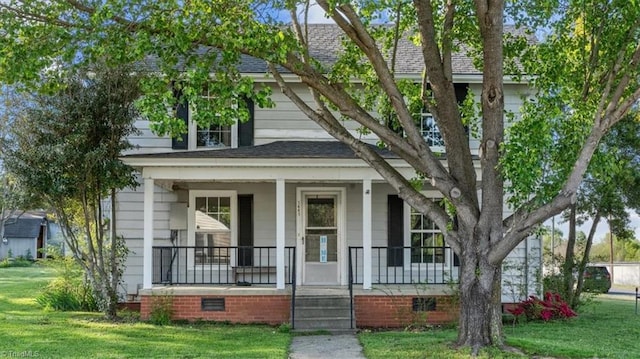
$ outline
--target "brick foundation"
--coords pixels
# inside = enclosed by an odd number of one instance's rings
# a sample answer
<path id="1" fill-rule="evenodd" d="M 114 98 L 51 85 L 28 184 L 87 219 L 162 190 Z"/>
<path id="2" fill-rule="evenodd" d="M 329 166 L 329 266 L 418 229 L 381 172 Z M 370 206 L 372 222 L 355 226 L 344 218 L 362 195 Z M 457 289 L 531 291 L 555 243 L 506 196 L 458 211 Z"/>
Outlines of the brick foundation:
<path id="1" fill-rule="evenodd" d="M 417 296 L 395 296 L 385 295 L 379 296 L 363 295 L 354 297 L 354 302 L 356 322 L 357 328 L 402 328 L 413 324 L 417 325 L 426 324 L 441 324 L 450 323 L 456 321 L 458 317 L 459 308 L 457 303 L 454 304 L 451 296 L 428 296 L 436 299 L 436 307 L 434 311 L 413 311 L 413 299 Z"/>
<path id="2" fill-rule="evenodd" d="M 225 296 L 174 295 L 172 301 L 173 319 L 178 320 L 193 320 L 226 321 L 234 323 L 263 323 L 276 325 L 290 321 L 290 303 L 291 299 L 289 295 L 281 295 Z M 225 307 L 224 311 L 203 311 L 201 307 L 201 302 L 202 298 L 225 298 Z M 153 296 L 141 296 L 141 319 L 147 320 L 150 315 L 154 298 Z"/>
<path id="3" fill-rule="evenodd" d="M 290 309 L 291 299 L 290 295 L 234 295 L 230 296 L 210 295 L 172 295 L 173 320 L 191 320 L 226 321 L 234 323 L 263 323 L 276 325 L 290 321 Z M 410 325 L 437 324 L 450 323 L 457 320 L 459 308 L 457 303 L 453 304 L 451 296 L 428 296 L 436 300 L 435 311 L 413 311 L 413 299 L 417 296 L 363 295 L 355 295 L 354 300 L 356 323 L 357 328 L 403 328 Z M 202 298 L 225 298 L 225 306 L 224 311 L 203 311 L 201 305 Z M 150 295 L 142 295 L 140 305 L 141 319 L 147 320 L 150 315 L 155 297 Z"/>

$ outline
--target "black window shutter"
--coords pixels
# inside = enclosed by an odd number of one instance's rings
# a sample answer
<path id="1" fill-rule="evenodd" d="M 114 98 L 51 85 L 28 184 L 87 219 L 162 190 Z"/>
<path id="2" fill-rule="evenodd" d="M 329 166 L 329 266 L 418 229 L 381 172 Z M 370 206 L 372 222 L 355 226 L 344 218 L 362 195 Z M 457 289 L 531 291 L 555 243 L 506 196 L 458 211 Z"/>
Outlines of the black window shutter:
<path id="1" fill-rule="evenodd" d="M 467 83 L 457 83 L 455 84 L 454 85 L 454 89 L 456 97 L 457 103 L 460 105 L 462 105 L 468 93 L 469 89 L 469 84 Z M 469 136 L 469 128 L 466 124 L 465 127 L 465 131 L 468 138 Z"/>
<path id="2" fill-rule="evenodd" d="M 237 201 L 238 203 L 238 235 L 239 257 L 238 262 L 239 266 L 253 266 L 253 248 L 241 248 L 244 247 L 251 247 L 254 245 L 253 216 L 253 194 L 248 194 L 246 195 L 238 195 Z"/>
<path id="3" fill-rule="evenodd" d="M 469 87 L 469 83 L 455 83 L 454 85 L 454 89 L 456 97 L 457 103 L 461 105 L 464 101 L 467 95 Z"/>
<path id="4" fill-rule="evenodd" d="M 178 137 L 172 138 L 172 149 L 177 149 L 184 150 L 188 149 L 188 129 L 187 132 L 182 134 Z M 176 112 L 177 118 L 181 120 L 185 123 L 187 130 L 189 124 L 188 119 L 189 121 L 188 103 L 180 103 L 177 105 Z"/>
<path id="5" fill-rule="evenodd" d="M 403 266 L 404 231 L 404 224 L 403 215 L 404 201 L 396 195 L 388 195 L 388 221 L 387 225 L 388 239 L 388 248 L 387 257 L 388 266 Z"/>
<path id="6" fill-rule="evenodd" d="M 252 146 L 254 143 L 254 102 L 250 99 L 245 99 L 247 107 L 249 111 L 249 119 L 245 122 L 238 122 L 238 147 L 248 146 Z"/>

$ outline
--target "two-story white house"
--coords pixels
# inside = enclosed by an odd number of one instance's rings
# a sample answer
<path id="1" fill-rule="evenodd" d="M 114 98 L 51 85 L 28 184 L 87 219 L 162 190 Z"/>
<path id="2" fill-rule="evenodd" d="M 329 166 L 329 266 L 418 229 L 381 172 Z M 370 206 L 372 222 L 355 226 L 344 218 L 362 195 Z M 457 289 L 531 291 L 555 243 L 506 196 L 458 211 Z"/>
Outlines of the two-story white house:
<path id="1" fill-rule="evenodd" d="M 127 298 L 141 302 L 142 318 L 150 316 L 155 293 L 172 295 L 174 318 L 272 323 L 292 322 L 296 328 L 395 327 L 407 325 L 425 310 L 429 322 L 443 322 L 455 319 L 457 309 L 453 299 L 460 263 L 433 223 L 403 202 L 381 176 L 341 143 L 336 141 L 281 94 L 272 78 L 266 76 L 266 64 L 254 60 L 241 64 L 242 73 L 273 89 L 275 108 L 261 109 L 250 104 L 251 120 L 230 126 L 197 127 L 190 118 L 190 106 L 179 107 L 177 115 L 187 123 L 188 131 L 181 140 L 153 135 L 146 120 L 136 123 L 142 134 L 130 140 L 139 147 L 122 159 L 140 171 L 140 187 L 117 194 L 117 227 L 130 250 L 124 276 Z M 540 242 L 534 237 L 523 242 L 510 256 L 511 268 L 505 268 L 503 302 L 510 303 L 539 290 L 534 278 L 540 267 Z M 454 75 L 460 100 L 470 91 L 480 95 L 482 76 L 466 56 L 455 57 Z M 420 49 L 408 43 L 400 49 L 396 75 L 419 82 L 422 70 Z M 335 53 L 339 46 L 338 28 L 332 25 L 311 25 L 312 47 L 319 53 Z M 528 85 L 507 80 L 505 84 L 506 109 L 517 114 Z M 442 144 L 431 114 L 416 114 L 428 143 L 436 148 Z M 387 149 L 377 150 L 408 178 L 416 177 L 412 168 Z M 425 193 L 437 202 L 442 197 L 425 183 Z M 298 93 L 311 103 L 309 91 L 300 83 Z M 363 140 L 374 146 L 377 138 L 362 136 Z M 478 148 L 478 141 L 470 136 L 471 148 Z M 355 133 L 358 124 L 345 124 Z M 329 308 L 346 307 L 333 313 Z"/>

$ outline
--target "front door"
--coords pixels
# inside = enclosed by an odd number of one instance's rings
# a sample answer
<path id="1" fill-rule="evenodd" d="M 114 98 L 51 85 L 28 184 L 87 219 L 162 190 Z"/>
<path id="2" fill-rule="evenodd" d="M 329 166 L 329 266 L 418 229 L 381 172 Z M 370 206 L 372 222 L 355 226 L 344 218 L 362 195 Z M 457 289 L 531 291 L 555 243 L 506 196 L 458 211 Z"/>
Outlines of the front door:
<path id="1" fill-rule="evenodd" d="M 303 273 L 303 284 L 308 285 L 339 285 L 339 235 L 339 228 L 338 193 L 304 193 L 302 197 L 303 205 L 302 221 Z"/>

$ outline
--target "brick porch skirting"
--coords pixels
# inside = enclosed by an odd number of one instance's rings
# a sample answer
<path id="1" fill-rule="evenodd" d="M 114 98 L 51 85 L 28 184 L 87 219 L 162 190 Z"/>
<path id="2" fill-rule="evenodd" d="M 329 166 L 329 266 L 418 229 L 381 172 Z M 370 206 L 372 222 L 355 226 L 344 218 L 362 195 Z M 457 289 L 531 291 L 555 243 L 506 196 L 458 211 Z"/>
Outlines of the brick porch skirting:
<path id="1" fill-rule="evenodd" d="M 264 323 L 274 325 L 282 324 L 290 321 L 290 295 L 249 295 L 245 296 L 237 295 L 228 296 L 210 295 L 171 295 L 171 300 L 174 320 L 185 320 L 226 321 L 234 323 Z M 141 319 L 145 320 L 149 319 L 156 297 L 144 294 L 141 298 Z M 223 308 L 207 308 L 207 299 L 215 299 L 217 304 L 223 299 Z"/>
<path id="2" fill-rule="evenodd" d="M 408 295 L 363 295 L 354 297 L 354 301 L 356 324 L 357 328 L 405 328 L 412 325 L 419 326 L 427 324 L 437 325 L 438 324 L 445 324 L 454 322 L 458 319 L 459 307 L 458 303 L 455 304 L 451 296 L 435 296 L 419 297 Z M 423 308 L 415 308 L 414 298 L 433 300 L 434 307 L 427 310 Z"/>
<path id="3" fill-rule="evenodd" d="M 262 323 L 274 325 L 290 322 L 291 295 L 183 295 L 173 294 L 169 296 L 142 295 L 140 306 L 141 319 L 148 320 L 153 309 L 154 301 L 160 298 L 171 298 L 171 304 L 174 320 L 186 320 L 225 321 L 233 323 Z M 433 307 L 426 310 L 415 307 L 415 295 L 354 295 L 354 308 L 357 328 L 404 328 L 412 325 L 439 324 L 451 323 L 457 320 L 459 308 L 450 296 L 443 295 L 426 297 L 434 300 Z M 217 304 L 213 308 L 207 305 L 211 299 Z"/>

